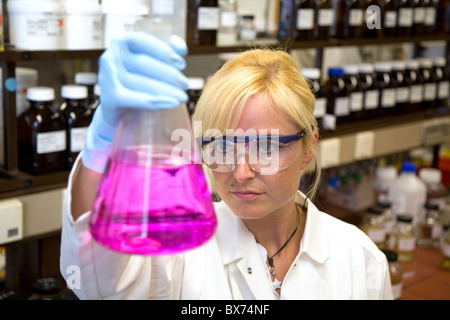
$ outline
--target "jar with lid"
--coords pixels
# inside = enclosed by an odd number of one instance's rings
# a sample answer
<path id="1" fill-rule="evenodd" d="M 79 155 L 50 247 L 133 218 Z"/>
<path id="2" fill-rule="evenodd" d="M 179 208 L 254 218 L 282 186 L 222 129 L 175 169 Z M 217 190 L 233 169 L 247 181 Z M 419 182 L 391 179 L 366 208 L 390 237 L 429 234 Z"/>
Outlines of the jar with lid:
<path id="1" fill-rule="evenodd" d="M 365 18 L 365 10 L 364 1 L 356 0 L 350 0 L 348 3 L 348 22 L 345 26 L 345 38 L 357 38 L 361 37 L 364 33 L 365 23 L 364 16 Z"/>
<path id="2" fill-rule="evenodd" d="M 425 9 L 426 7 L 425 0 L 416 0 L 412 0 L 413 12 L 413 23 L 411 31 L 411 35 L 414 36 L 419 36 L 423 34 L 425 17 Z"/>
<path id="3" fill-rule="evenodd" d="M 397 60 L 398 61 L 391 61 L 391 80 L 396 83 L 396 104 L 395 111 L 397 114 L 401 114 L 406 113 L 409 105 L 410 87 L 406 80 L 405 67 L 405 62 Z"/>
<path id="4" fill-rule="evenodd" d="M 438 205 L 440 210 L 444 209 L 446 198 L 446 192 L 447 192 L 445 187 L 442 183 L 442 174 L 441 170 L 434 168 L 422 168 L 419 172 L 419 178 L 425 183 L 427 190 L 427 195 L 426 199 L 427 203 L 435 204 Z"/>
<path id="5" fill-rule="evenodd" d="M 18 118 L 18 141 L 19 169 L 33 175 L 52 173 L 65 170 L 67 166 L 66 163 L 67 142 L 66 137 L 66 128 L 64 119 L 54 105 L 55 93 L 54 89 L 50 87 L 29 87 L 27 90 L 27 98 L 31 107 L 21 114 Z"/>
<path id="6" fill-rule="evenodd" d="M 215 46 L 217 42 L 217 31 L 219 27 L 219 11 L 218 0 L 188 0 L 188 4 L 187 11 L 188 9 L 187 26 L 187 41 L 188 45 L 208 45 Z"/>
<path id="7" fill-rule="evenodd" d="M 387 201 L 379 201 L 377 202 L 377 206 L 383 209 L 383 220 L 384 228 L 386 232 L 386 239 L 388 239 L 391 234 L 396 223 L 396 219 L 393 214 L 391 209 L 392 205 L 391 202 Z"/>
<path id="8" fill-rule="evenodd" d="M 363 219 L 362 228 L 361 226 L 362 231 L 366 233 L 372 241 L 376 244 L 378 248 L 382 249 L 385 247 L 386 235 L 386 231 L 384 227 L 384 223 L 383 210 L 380 206 L 372 206 L 368 208 L 366 213 Z"/>
<path id="9" fill-rule="evenodd" d="M 390 239 L 389 248 L 397 252 L 398 256 L 398 260 L 402 262 L 406 262 L 411 261 L 414 257 L 416 247 L 417 233 L 416 228 L 412 225 L 413 218 L 411 215 L 405 214 L 398 214 L 396 218 L 396 224 L 393 229 L 393 235 Z"/>
<path id="10" fill-rule="evenodd" d="M 413 8 L 412 1 L 414 0 L 399 0 L 398 3 L 399 9 L 398 13 L 397 30 L 397 37 L 401 38 L 408 37 L 411 35 L 411 30 L 413 23 Z"/>
<path id="11" fill-rule="evenodd" d="M 364 94 L 363 89 L 358 79 L 358 65 L 344 65 L 344 80 L 346 84 L 349 97 L 350 121 L 357 121 L 362 120 L 363 116 L 363 104 Z"/>
<path id="12" fill-rule="evenodd" d="M 204 79 L 200 77 L 188 77 L 188 87 L 187 91 L 188 97 L 188 105 L 187 103 L 189 114 L 192 116 L 195 110 L 195 107 L 199 99 L 205 83 Z"/>
<path id="13" fill-rule="evenodd" d="M 89 108 L 95 110 L 98 104 L 98 95 L 95 94 L 95 86 L 97 83 L 97 73 L 93 72 L 77 72 L 75 75 L 74 80 L 75 84 L 79 85 L 86 86 L 88 91 L 88 100 Z"/>
<path id="14" fill-rule="evenodd" d="M 359 75 L 358 79 L 361 85 L 364 90 L 364 101 L 363 105 L 364 113 L 363 117 L 366 119 L 372 119 L 377 116 L 379 104 L 379 100 L 380 92 L 378 86 L 378 82 L 374 74 L 374 66 L 368 63 L 358 64 Z"/>
<path id="15" fill-rule="evenodd" d="M 256 40 L 257 36 L 257 32 L 254 23 L 254 15 L 244 15 L 240 17 L 239 30 L 239 40 L 243 43 L 245 43 L 250 44 Z"/>
<path id="16" fill-rule="evenodd" d="M 330 67 L 328 71 L 329 78 L 327 84 L 327 113 L 335 116 L 336 120 L 336 126 L 337 126 L 348 121 L 350 113 L 348 91 L 344 79 L 344 69 L 340 67 Z"/>
<path id="17" fill-rule="evenodd" d="M 410 95 L 409 102 L 408 111 L 417 111 L 421 109 L 421 105 L 423 101 L 423 84 L 419 76 L 419 62 L 416 60 L 407 60 L 405 63 L 406 76 L 406 80 L 410 87 Z"/>
<path id="18" fill-rule="evenodd" d="M 402 268 L 398 262 L 398 255 L 395 251 L 384 249 L 382 251 L 386 256 L 388 263 L 389 270 L 392 290 L 394 299 L 397 300 L 401 298 L 402 294 L 403 280 L 402 281 L 403 273 Z"/>
<path id="19" fill-rule="evenodd" d="M 382 33 L 384 37 L 395 37 L 396 35 L 397 30 L 398 12 L 398 5 L 397 0 L 385 0 L 384 3 L 384 17 L 383 21 L 384 21 Z"/>
<path id="20" fill-rule="evenodd" d="M 54 278 L 41 278 L 34 283 L 32 287 L 32 293 L 28 299 L 29 300 L 54 300 L 57 294 L 61 292 L 62 288 L 62 285 L 60 281 Z"/>
<path id="21" fill-rule="evenodd" d="M 331 2 L 332 4 L 332 0 L 317 0 L 316 3 L 317 21 L 317 25 L 315 31 L 315 37 L 320 40 L 325 40 L 329 38 L 330 34 L 330 28 L 333 22 L 333 12 Z"/>
<path id="22" fill-rule="evenodd" d="M 333 17 L 333 21 L 330 27 L 330 37 L 337 38 L 345 38 L 345 31 L 348 21 L 347 0 L 333 0 L 332 3 Z"/>
<path id="23" fill-rule="evenodd" d="M 326 112 L 327 104 L 327 100 L 325 91 L 321 82 L 321 74 L 320 69 L 316 68 L 303 68 L 301 71 L 302 75 L 306 78 L 309 83 L 311 90 L 315 97 L 315 101 L 314 116 L 320 124 L 322 118 L 325 116 Z"/>
<path id="24" fill-rule="evenodd" d="M 443 232 L 441 238 L 440 248 L 442 255 L 442 267 L 446 270 L 450 270 L 450 224 L 448 224 L 443 227 Z"/>
<path id="25" fill-rule="evenodd" d="M 422 109 L 431 111 L 435 107 L 435 103 L 437 96 L 437 86 L 435 76 L 432 71 L 433 67 L 433 60 L 428 58 L 419 58 L 419 73 L 422 80 L 424 84 L 424 89 L 423 98 Z"/>
<path id="26" fill-rule="evenodd" d="M 64 100 L 60 105 L 59 110 L 64 117 L 66 123 L 67 151 L 67 161 L 68 169 L 70 169 L 84 146 L 86 134 L 92 117 L 91 115 L 92 111 L 89 107 L 88 96 L 88 90 L 86 86 L 76 85 L 63 85 L 61 88 L 61 96 Z"/>
<path id="27" fill-rule="evenodd" d="M 379 103 L 379 116 L 388 116 L 394 114 L 395 110 L 396 102 L 396 89 L 390 77 L 391 69 L 391 65 L 387 62 L 376 62 L 374 65 L 376 76 L 378 82 L 378 86 L 380 90 Z"/>
<path id="28" fill-rule="evenodd" d="M 421 222 L 419 223 L 418 228 L 418 236 L 417 243 L 422 246 L 429 247 L 438 247 L 442 230 L 442 226 L 440 222 L 440 207 L 436 204 L 430 203 L 426 203 L 424 206 L 425 215 Z"/>
<path id="29" fill-rule="evenodd" d="M 388 202 L 390 203 L 388 195 L 389 187 L 397 178 L 398 174 L 396 167 L 391 165 L 383 165 L 377 167 L 375 171 L 375 176 L 373 182 L 373 188 L 376 194 L 376 200 L 379 202 Z"/>
<path id="30" fill-rule="evenodd" d="M 278 30 L 277 37 L 280 42 L 283 42 L 289 39 L 295 39 L 297 36 L 297 13 L 298 1 L 292 0 L 281 0 L 279 4 L 279 15 Z"/>
<path id="31" fill-rule="evenodd" d="M 446 66 L 447 62 L 444 57 L 441 57 L 433 59 L 433 73 L 435 74 L 435 78 L 437 82 L 437 88 L 436 107 L 447 107 L 447 103 L 450 92 L 450 80 L 448 71 Z"/>
<path id="32" fill-rule="evenodd" d="M 302 41 L 313 40 L 315 37 L 314 33 L 315 23 L 315 19 L 316 15 L 315 12 L 316 0 L 301 0 L 299 1 L 295 1 L 294 8 L 296 12 L 296 26 L 297 32 L 296 41 Z"/>

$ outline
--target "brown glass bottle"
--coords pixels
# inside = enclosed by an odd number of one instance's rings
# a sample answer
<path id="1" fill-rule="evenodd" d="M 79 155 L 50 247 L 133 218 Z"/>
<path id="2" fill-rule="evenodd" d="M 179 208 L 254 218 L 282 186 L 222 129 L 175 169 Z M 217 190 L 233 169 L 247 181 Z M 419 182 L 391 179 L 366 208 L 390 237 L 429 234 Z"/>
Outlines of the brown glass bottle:
<path id="1" fill-rule="evenodd" d="M 64 85 L 61 89 L 61 96 L 64 100 L 59 108 L 60 113 L 62 114 L 66 122 L 67 150 L 67 169 L 71 168 L 77 157 L 83 148 L 86 135 L 91 119 L 91 114 L 93 111 L 89 108 L 88 91 L 87 86 L 71 85 Z"/>
<path id="2" fill-rule="evenodd" d="M 378 83 L 374 74 L 374 68 L 372 64 L 366 63 L 358 65 L 359 72 L 358 77 L 359 82 L 362 87 L 364 92 L 363 113 L 363 119 L 372 119 L 378 115 L 379 102 L 379 98 L 380 92 L 379 93 Z"/>
<path id="3" fill-rule="evenodd" d="M 314 33 L 315 19 L 316 15 L 315 0 L 301 0 L 299 1 L 295 1 L 296 19 L 296 30 L 297 35 L 296 40 L 300 41 L 304 41 L 313 40 L 315 37 Z"/>
<path id="4" fill-rule="evenodd" d="M 435 30 L 436 34 L 442 34 L 449 33 L 450 31 L 450 0 L 442 0 L 438 2 L 437 14 L 436 19 L 436 26 Z"/>
<path id="5" fill-rule="evenodd" d="M 333 12 L 331 4 L 333 2 L 330 0 L 316 0 L 316 4 L 317 24 L 315 30 L 315 35 L 317 39 L 322 40 L 328 39 L 330 35 L 330 29 L 333 19 Z"/>
<path id="6" fill-rule="evenodd" d="M 437 95 L 437 86 L 436 81 L 432 73 L 433 69 L 433 63 L 432 59 L 426 58 L 419 58 L 419 74 L 423 83 L 423 98 L 422 109 L 426 110 L 431 112 L 435 106 L 435 103 Z"/>
<path id="7" fill-rule="evenodd" d="M 423 34 L 424 30 L 425 13 L 426 7 L 425 0 L 412 0 L 413 8 L 413 25 L 411 31 L 411 35 L 414 36 L 419 36 Z"/>
<path id="8" fill-rule="evenodd" d="M 405 65 L 404 61 L 392 61 L 391 64 L 392 71 L 391 76 L 392 81 L 396 83 L 396 102 L 395 113 L 402 114 L 406 112 L 409 105 L 410 87 L 406 80 L 405 73 Z"/>
<path id="9" fill-rule="evenodd" d="M 347 87 L 344 80 L 344 72 L 343 68 L 336 67 L 328 68 L 328 72 L 329 78 L 327 84 L 327 113 L 335 116 L 336 120 L 336 126 L 340 125 L 344 123 L 348 122 L 350 114 L 349 97 Z"/>
<path id="10" fill-rule="evenodd" d="M 414 60 L 408 60 L 405 67 L 406 73 L 406 80 L 409 85 L 410 89 L 410 95 L 409 102 L 408 111 L 417 111 L 421 109 L 421 105 L 423 101 L 423 84 L 420 80 L 418 74 L 419 65 L 418 61 Z"/>
<path id="11" fill-rule="evenodd" d="M 399 8 L 397 20 L 397 37 L 409 37 L 411 34 L 411 27 L 412 29 L 414 15 L 413 14 L 412 0 L 398 0 L 398 8 Z"/>
<path id="12" fill-rule="evenodd" d="M 188 4 L 187 11 L 188 9 L 187 26 L 187 37 L 186 42 L 190 45 L 210 45 L 215 46 L 217 39 L 217 32 L 219 25 L 219 9 L 217 0 L 188 0 Z"/>
<path id="13" fill-rule="evenodd" d="M 278 34 L 277 34 L 279 42 L 283 42 L 289 39 L 295 39 L 297 36 L 296 20 L 297 16 L 297 12 L 296 8 L 298 5 L 298 1 L 292 0 L 281 0 L 279 6 L 279 17 Z"/>
<path id="14" fill-rule="evenodd" d="M 394 37 L 396 36 L 397 28 L 398 12 L 398 8 L 396 0 L 384 0 L 384 17 L 383 21 L 384 21 L 382 33 L 384 37 Z"/>
<path id="15" fill-rule="evenodd" d="M 380 91 L 379 104 L 379 116 L 389 116 L 394 114 L 396 102 L 396 93 L 394 83 L 391 79 L 390 72 L 391 74 L 391 65 L 387 62 L 378 62 L 374 64 L 374 66 L 377 80 Z"/>
<path id="16" fill-rule="evenodd" d="M 333 21 L 330 27 L 330 37 L 337 38 L 345 38 L 345 32 L 346 26 L 348 22 L 348 11 L 346 10 L 347 4 L 347 0 L 332 0 L 333 17 Z"/>
<path id="17" fill-rule="evenodd" d="M 363 116 L 363 109 L 364 95 L 363 88 L 358 80 L 358 69 L 357 65 L 345 65 L 344 68 L 344 80 L 346 84 L 349 98 L 350 116 L 350 121 L 357 121 L 362 120 Z"/>
<path id="18" fill-rule="evenodd" d="M 436 23 L 437 13 L 438 1 L 430 0 L 426 0 L 425 16 L 424 25 L 424 29 L 423 33 L 426 35 L 431 35 L 435 33 L 436 29 Z"/>
<path id="19" fill-rule="evenodd" d="M 362 36 L 365 29 L 365 19 L 364 21 L 365 13 L 365 8 L 364 1 L 358 0 L 347 0 L 348 12 L 348 22 L 345 27 L 345 34 L 346 38 L 358 38 Z"/>
<path id="20" fill-rule="evenodd" d="M 450 79 L 448 69 L 446 66 L 446 59 L 443 57 L 439 58 L 435 58 L 433 61 L 433 70 L 437 83 L 437 96 L 435 104 L 437 108 L 447 108 L 447 102 L 450 92 Z"/>
<path id="21" fill-rule="evenodd" d="M 37 175 L 58 172 L 66 169 L 66 155 L 67 147 L 65 123 L 63 118 L 60 114 L 54 107 L 53 103 L 55 96 L 54 89 L 49 87 L 31 87 L 27 89 L 27 98 L 30 103 L 30 108 L 19 116 L 18 121 L 18 138 L 19 160 L 19 169 L 33 175 Z"/>

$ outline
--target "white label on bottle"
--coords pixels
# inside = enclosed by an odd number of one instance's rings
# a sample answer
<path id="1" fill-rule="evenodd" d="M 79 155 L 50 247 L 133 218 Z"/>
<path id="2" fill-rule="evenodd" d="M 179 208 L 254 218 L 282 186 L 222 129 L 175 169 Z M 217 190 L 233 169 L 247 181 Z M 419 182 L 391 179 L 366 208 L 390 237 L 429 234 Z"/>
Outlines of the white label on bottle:
<path id="1" fill-rule="evenodd" d="M 152 14 L 155 15 L 159 15 L 172 16 L 174 13 L 174 0 L 152 0 Z"/>
<path id="2" fill-rule="evenodd" d="M 300 30 L 309 30 L 313 29 L 314 25 L 314 9 L 299 9 L 297 12 L 297 29 Z"/>
<path id="3" fill-rule="evenodd" d="M 85 138 L 87 133 L 88 127 L 81 127 L 79 128 L 72 128 L 70 134 L 71 148 L 71 152 L 76 153 L 76 152 L 80 152 L 83 148 L 85 143 Z"/>
<path id="4" fill-rule="evenodd" d="M 363 99 L 364 97 L 363 92 L 355 92 L 351 94 L 350 99 L 350 109 L 352 112 L 361 111 L 363 108 Z"/>
<path id="5" fill-rule="evenodd" d="M 436 99 L 437 91 L 437 87 L 436 83 L 426 83 L 424 89 L 424 101 L 433 101 Z"/>
<path id="6" fill-rule="evenodd" d="M 352 26 L 361 26 L 363 23 L 363 10 L 361 9 L 351 9 L 349 15 L 349 25 Z"/>
<path id="7" fill-rule="evenodd" d="M 366 92 L 365 97 L 365 109 L 369 110 L 371 109 L 375 109 L 378 107 L 379 95 L 379 91 L 377 90 L 370 90 Z"/>
<path id="8" fill-rule="evenodd" d="M 319 10 L 318 19 L 318 25 L 322 27 L 329 26 L 331 26 L 333 19 L 333 13 L 332 9 L 321 9 Z"/>
<path id="9" fill-rule="evenodd" d="M 413 13 L 412 8 L 400 8 L 399 11 L 399 19 L 398 21 L 399 27 L 411 27 L 413 23 Z"/>
<path id="10" fill-rule="evenodd" d="M 57 37 L 61 35 L 63 27 L 61 21 L 63 20 L 52 14 L 47 14 L 43 13 L 42 18 L 38 18 L 41 16 L 34 16 L 28 15 L 26 22 L 27 34 L 28 36 L 51 37 Z"/>
<path id="11" fill-rule="evenodd" d="M 441 99 L 447 99 L 450 93 L 450 82 L 448 81 L 441 81 L 438 86 L 438 98 Z"/>
<path id="12" fill-rule="evenodd" d="M 382 92 L 381 107 L 386 108 L 394 107 L 396 103 L 396 93 L 395 89 L 384 89 Z"/>
<path id="13" fill-rule="evenodd" d="M 393 28 L 396 27 L 397 17 L 397 13 L 394 11 L 389 11 L 385 13 L 385 19 L 384 24 L 385 22 L 385 27 L 389 28 Z"/>
<path id="14" fill-rule="evenodd" d="M 334 112 L 335 115 L 338 116 L 344 116 L 349 115 L 350 111 L 349 106 L 349 101 L 348 97 L 337 97 L 335 101 Z"/>
<path id="15" fill-rule="evenodd" d="M 434 26 L 435 24 L 436 13 L 436 9 L 432 7 L 427 7 L 425 13 L 425 22 L 424 20 L 425 25 L 430 26 Z"/>
<path id="16" fill-rule="evenodd" d="M 368 231 L 368 235 L 371 240 L 376 243 L 380 243 L 385 241 L 386 233 L 384 229 L 382 229 L 370 228 Z"/>
<path id="17" fill-rule="evenodd" d="M 410 102 L 413 103 L 419 103 L 423 101 L 423 85 L 415 85 L 411 86 L 411 91 Z"/>
<path id="18" fill-rule="evenodd" d="M 222 18 L 221 19 L 220 23 L 221 27 L 229 28 L 233 28 L 237 26 L 238 24 L 238 17 L 236 12 L 230 11 L 222 11 L 220 17 Z"/>
<path id="19" fill-rule="evenodd" d="M 59 130 L 61 131 L 56 131 L 44 133 L 37 133 L 37 154 L 43 154 L 62 151 L 66 150 L 66 130 Z"/>
<path id="20" fill-rule="evenodd" d="M 219 25 L 219 8 L 215 7 L 199 7 L 198 12 L 198 29 L 201 30 L 217 30 Z"/>
<path id="21" fill-rule="evenodd" d="M 419 8 L 415 8 L 414 13 L 414 23 L 423 23 L 425 19 L 425 9 L 423 8 L 417 7 Z"/>
<path id="22" fill-rule="evenodd" d="M 396 99 L 397 103 L 405 103 L 409 101 L 409 94 L 410 92 L 409 87 L 401 87 L 396 89 Z"/>
<path id="23" fill-rule="evenodd" d="M 400 299 L 402 295 L 402 282 L 392 285 L 392 290 L 394 299 Z"/>
<path id="24" fill-rule="evenodd" d="M 398 241 L 398 245 L 397 247 L 398 251 L 403 251 L 407 252 L 412 251 L 415 249 L 416 245 L 416 241 L 415 237 L 399 237 Z"/>
<path id="25" fill-rule="evenodd" d="M 316 118 L 321 118 L 325 115 L 326 111 L 326 98 L 317 98 L 315 104 L 314 115 Z"/>

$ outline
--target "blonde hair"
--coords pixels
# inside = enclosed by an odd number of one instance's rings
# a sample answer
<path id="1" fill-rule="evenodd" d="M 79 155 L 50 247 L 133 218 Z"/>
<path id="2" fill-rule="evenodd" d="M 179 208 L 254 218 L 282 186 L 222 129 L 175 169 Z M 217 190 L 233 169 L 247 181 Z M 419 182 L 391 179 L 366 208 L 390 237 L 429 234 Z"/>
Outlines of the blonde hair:
<path id="1" fill-rule="evenodd" d="M 315 156 L 306 170 L 310 170 L 314 162 L 316 178 L 312 186 L 308 190 L 307 195 L 312 198 L 317 191 L 320 180 L 320 163 L 317 158 L 312 132 L 318 128 L 314 113 L 315 98 L 311 91 L 308 83 L 302 75 L 291 56 L 286 52 L 280 50 L 264 49 L 253 49 L 242 53 L 232 60 L 224 64 L 210 79 L 205 86 L 196 107 L 194 115 L 194 121 L 202 121 L 201 135 L 208 129 L 219 129 L 224 135 L 226 129 L 236 129 L 244 108 L 250 98 L 263 92 L 279 113 L 297 125 L 300 131 L 304 129 L 308 132 L 302 140 L 306 152 L 313 152 Z"/>

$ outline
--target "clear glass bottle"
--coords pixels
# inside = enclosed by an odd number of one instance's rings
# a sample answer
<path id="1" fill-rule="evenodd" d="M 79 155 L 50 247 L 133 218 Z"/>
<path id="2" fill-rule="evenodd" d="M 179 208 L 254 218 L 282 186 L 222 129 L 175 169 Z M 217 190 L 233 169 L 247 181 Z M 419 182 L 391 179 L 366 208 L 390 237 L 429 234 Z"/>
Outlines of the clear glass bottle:
<path id="1" fill-rule="evenodd" d="M 388 264 L 390 275 L 391 284 L 394 298 L 396 300 L 400 299 L 402 295 L 403 281 L 402 276 L 403 278 L 403 271 L 398 261 L 398 255 L 395 251 L 389 250 L 382 250 L 388 260 Z"/>
<path id="2" fill-rule="evenodd" d="M 92 111 L 89 106 L 88 93 L 88 89 L 86 86 L 76 85 L 63 85 L 61 88 L 61 96 L 64 100 L 59 107 L 59 110 L 64 117 L 66 122 L 67 152 L 67 160 L 68 170 L 72 167 L 76 159 L 84 146 L 87 131 L 92 118 Z"/>
<path id="3" fill-rule="evenodd" d="M 377 246 L 377 247 L 381 249 L 385 248 L 386 235 L 386 231 L 384 226 L 384 222 L 383 209 L 378 206 L 372 206 L 368 208 L 366 213 L 363 219 L 362 229 Z"/>
<path id="4" fill-rule="evenodd" d="M 417 243 L 422 246 L 429 247 L 438 247 L 440 238 L 442 231 L 442 226 L 440 220 L 440 207 L 436 204 L 430 203 L 426 203 L 424 206 L 425 215 L 418 227 L 418 236 Z"/>
<path id="5" fill-rule="evenodd" d="M 442 267 L 446 270 L 450 270 L 450 224 L 448 224 L 443 227 L 443 232 L 441 238 L 440 248 L 442 255 Z"/>
<path id="6" fill-rule="evenodd" d="M 402 262 L 406 262 L 410 261 L 414 258 L 416 246 L 417 234 L 416 228 L 412 225 L 413 218 L 411 215 L 403 214 L 398 214 L 396 218 L 396 224 L 393 230 L 393 236 L 390 240 L 389 248 L 397 252 L 398 256 L 398 260 Z"/>
<path id="7" fill-rule="evenodd" d="M 50 87 L 29 87 L 27 90 L 27 97 L 31 107 L 21 114 L 18 118 L 18 133 L 19 155 L 19 169 L 31 174 L 35 175 L 51 173 L 63 171 L 67 168 L 66 158 L 67 154 L 66 128 L 64 119 L 54 105 L 55 93 L 54 89 Z"/>
<path id="8" fill-rule="evenodd" d="M 218 46 L 229 46 L 236 45 L 238 40 L 238 29 L 239 23 L 237 7 L 237 0 L 219 0 L 219 16 L 220 20 L 219 23 L 219 27 L 217 35 L 217 42 Z"/>
<path id="9" fill-rule="evenodd" d="M 396 219 L 393 214 L 391 210 L 392 205 L 390 202 L 386 201 L 378 201 L 376 205 L 383 209 L 383 214 L 382 212 L 383 218 L 383 224 L 387 235 L 386 238 L 390 238 L 389 237 L 393 231 L 394 228 L 396 223 Z"/>
<path id="10" fill-rule="evenodd" d="M 241 43 L 249 45 L 255 41 L 257 37 L 257 32 L 255 27 L 254 20 L 255 19 L 254 15 L 242 15 L 244 16 L 240 16 L 239 29 L 239 39 Z"/>

